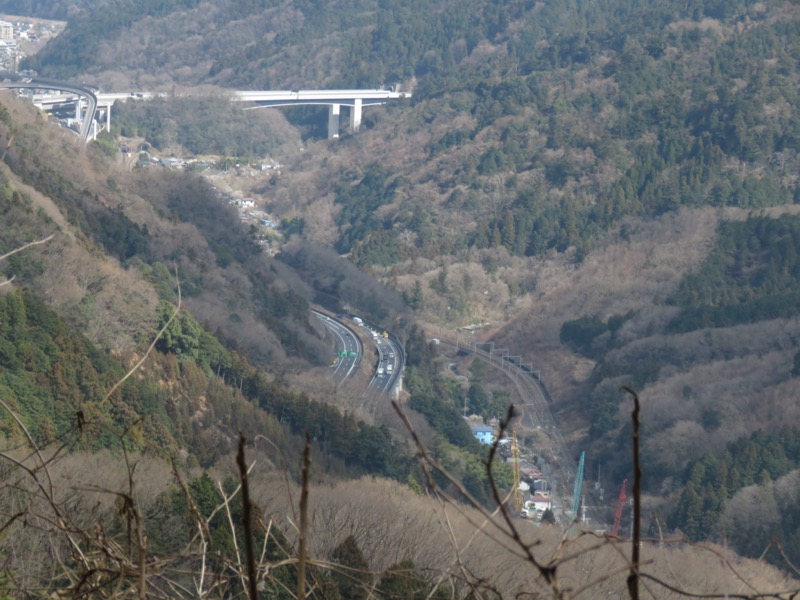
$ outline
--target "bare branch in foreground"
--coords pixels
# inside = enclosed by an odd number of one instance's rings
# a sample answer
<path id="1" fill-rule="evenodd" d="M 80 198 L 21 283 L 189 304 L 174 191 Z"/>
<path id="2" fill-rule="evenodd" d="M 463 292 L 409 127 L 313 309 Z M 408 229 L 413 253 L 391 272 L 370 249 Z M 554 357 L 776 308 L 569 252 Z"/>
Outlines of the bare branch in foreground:
<path id="1" fill-rule="evenodd" d="M 634 407 L 632 415 L 633 432 L 632 436 L 633 446 L 632 455 L 634 472 L 633 493 L 633 523 L 632 552 L 630 574 L 627 581 L 630 597 L 634 600 L 639 600 L 639 576 L 641 525 L 641 481 L 642 475 L 639 452 L 640 430 L 640 402 L 637 393 L 626 385 L 621 389 L 631 395 L 634 402 Z"/>
<path id="2" fill-rule="evenodd" d="M 245 540 L 246 563 L 248 576 L 248 592 L 250 600 L 257 600 L 258 598 L 256 575 L 255 556 L 252 526 L 253 520 L 253 513 L 248 480 L 248 472 L 244 455 L 245 441 L 244 435 L 240 434 L 238 450 L 236 460 L 239 472 L 242 490 L 243 516 L 242 517 Z"/>
<path id="3" fill-rule="evenodd" d="M 301 471 L 302 478 L 300 504 L 300 525 L 298 550 L 297 599 L 305 599 L 306 551 L 308 527 L 308 510 L 309 480 L 311 441 L 309 433 L 306 431 L 306 441 L 303 452 L 303 461 Z"/>

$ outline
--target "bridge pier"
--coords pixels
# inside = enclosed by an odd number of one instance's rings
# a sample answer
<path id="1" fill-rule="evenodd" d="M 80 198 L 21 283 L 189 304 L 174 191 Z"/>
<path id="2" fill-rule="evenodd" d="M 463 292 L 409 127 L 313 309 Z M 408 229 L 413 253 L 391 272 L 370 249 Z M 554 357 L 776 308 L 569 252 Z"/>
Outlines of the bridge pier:
<path id="1" fill-rule="evenodd" d="M 40 89 L 55 90 L 77 95 L 76 108 L 76 120 L 80 125 L 80 136 L 84 143 L 88 140 L 90 132 L 90 125 L 94 120 L 97 108 L 97 101 L 96 90 L 87 86 L 43 78 L 22 78 L 18 74 L 0 71 L 0 89 L 29 89 L 33 90 Z"/>
<path id="2" fill-rule="evenodd" d="M 341 104 L 329 104 L 328 129 L 328 139 L 335 139 L 339 137 L 339 120 L 341 109 Z M 350 125 L 351 133 L 355 133 L 359 130 L 362 118 L 363 103 L 361 98 L 355 98 L 353 104 L 350 108 Z"/>
<path id="3" fill-rule="evenodd" d="M 359 130 L 362 118 L 362 98 L 354 98 L 354 104 L 351 109 L 350 120 L 350 124 L 351 132 L 354 133 Z"/>
<path id="4" fill-rule="evenodd" d="M 272 107 L 302 105 L 329 105 L 328 134 L 329 140 L 340 137 L 340 114 L 342 105 L 350 107 L 350 133 L 356 133 L 361 127 L 363 107 L 385 104 L 390 101 L 410 98 L 412 94 L 379 89 L 353 90 L 303 90 L 281 91 L 235 91 L 232 101 L 242 101 L 256 104 L 245 108 Z M 133 98 L 147 99 L 159 95 L 148 92 L 98 93 L 96 89 L 85 85 L 78 85 L 67 82 L 38 78 L 24 79 L 16 74 L 5 74 L 0 73 L 0 89 L 38 89 L 55 90 L 77 95 L 75 111 L 75 119 L 80 125 L 80 135 L 85 142 L 89 137 L 91 124 L 97 116 L 99 125 L 102 121 L 102 115 L 98 115 L 98 108 L 105 109 L 105 127 L 109 131 L 111 123 L 111 106 L 115 100 L 127 100 Z M 73 99 L 66 96 L 53 100 L 42 100 L 42 105 L 62 104 Z M 11 79 L 7 83 L 4 79 Z"/>
<path id="5" fill-rule="evenodd" d="M 328 130 L 328 139 L 335 139 L 339 137 L 339 120 L 341 104 L 331 104 L 329 107 Z"/>

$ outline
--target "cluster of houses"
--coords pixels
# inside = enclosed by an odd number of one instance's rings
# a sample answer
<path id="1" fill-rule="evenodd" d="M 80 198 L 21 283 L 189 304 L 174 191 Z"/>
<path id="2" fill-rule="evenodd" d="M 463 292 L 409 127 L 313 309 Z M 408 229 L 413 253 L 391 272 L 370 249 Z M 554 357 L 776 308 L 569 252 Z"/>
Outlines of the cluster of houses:
<path id="1" fill-rule="evenodd" d="M 545 511 L 552 511 L 553 507 L 549 483 L 538 467 L 527 463 L 526 459 L 519 457 L 520 491 L 524 502 L 519 517 L 541 521 Z M 465 419 L 475 437 L 483 444 L 489 445 L 494 443 L 499 422 L 497 419 L 492 419 L 487 425 L 477 414 Z M 508 463 L 515 460 L 511 453 L 511 438 L 504 438 L 499 441 L 501 455 Z"/>
<path id="2" fill-rule="evenodd" d="M 229 203 L 237 207 L 240 212 L 240 220 L 261 225 L 269 229 L 278 230 L 278 225 L 264 210 L 253 210 L 256 206 L 256 201 L 250 198 L 238 197 L 230 198 Z"/>
<path id="3" fill-rule="evenodd" d="M 219 198 L 228 202 L 239 210 L 240 218 L 243 222 L 257 226 L 259 230 L 257 241 L 269 254 L 274 255 L 277 251 L 274 244 L 280 239 L 279 223 L 264 211 L 257 209 L 256 199 L 244 197 L 236 193 L 223 192 L 212 186 L 216 190 Z M 150 145 L 145 143 L 138 146 L 140 167 L 160 167 L 173 170 L 190 169 L 201 171 L 220 166 L 219 161 L 197 159 L 193 156 L 182 158 L 160 158 L 149 155 Z M 131 147 L 125 143 L 120 143 L 120 151 L 125 155 L 130 157 Z M 265 163 L 265 168 L 273 169 L 281 167 L 276 163 Z"/>
<path id="4" fill-rule="evenodd" d="M 203 160 L 192 156 L 183 158 L 173 157 L 161 158 L 148 154 L 151 149 L 149 143 L 144 143 L 139 146 L 139 167 L 157 166 L 174 170 L 187 169 L 199 171 L 212 168 L 228 173 L 230 169 L 234 169 L 237 175 L 251 175 L 258 172 L 271 170 L 279 173 L 282 165 L 276 162 L 260 163 L 245 165 L 238 163 L 230 163 L 230 159 L 224 158 L 217 159 L 213 157 Z M 120 152 L 128 158 L 131 154 L 131 149 L 128 143 L 122 142 L 120 146 Z"/>
<path id="5" fill-rule="evenodd" d="M 242 221 L 258 227 L 259 233 L 256 238 L 258 242 L 268 254 L 275 255 L 278 250 L 276 244 L 280 239 L 279 224 L 269 215 L 265 211 L 256 209 L 256 201 L 251 198 L 236 196 L 228 196 L 228 202 L 239 210 L 240 218 Z"/>
<path id="6" fill-rule="evenodd" d="M 150 156 L 148 151 L 152 148 L 146 143 L 140 145 L 138 149 L 139 153 L 138 165 L 140 168 L 147 167 L 160 167 L 172 170 L 178 170 L 187 169 L 201 171 L 213 166 L 213 163 L 193 157 L 189 157 L 179 158 L 175 157 L 161 158 L 154 156 Z M 125 143 L 120 143 L 120 152 L 126 157 L 130 157 L 131 153 L 130 147 Z"/>
<path id="7" fill-rule="evenodd" d="M 531 465 L 520 465 L 520 472 L 521 478 L 520 487 L 523 497 L 523 507 L 520 516 L 540 521 L 545 512 L 549 510 L 552 511 L 552 504 L 551 491 L 548 482 L 538 467 Z"/>
<path id="8" fill-rule="evenodd" d="M 19 47 L 20 42 L 27 42 L 34 44 L 42 43 L 58 34 L 64 26 L 53 23 L 32 22 L 16 20 L 12 22 L 0 20 L 0 65 L 2 69 L 16 72 L 18 63 L 25 55 Z"/>

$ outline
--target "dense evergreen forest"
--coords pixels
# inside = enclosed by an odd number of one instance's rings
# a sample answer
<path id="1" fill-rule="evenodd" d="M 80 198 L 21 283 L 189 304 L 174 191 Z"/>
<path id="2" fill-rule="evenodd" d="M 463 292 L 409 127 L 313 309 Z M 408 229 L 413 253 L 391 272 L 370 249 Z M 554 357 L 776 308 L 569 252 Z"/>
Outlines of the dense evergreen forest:
<path id="1" fill-rule="evenodd" d="M 24 292 L 3 295 L 0 330 L 0 390 L 10 402 L 9 408 L 21 416 L 35 440 L 43 446 L 61 441 L 77 448 L 93 449 L 126 447 L 167 457 L 186 447 L 200 464 L 208 467 L 231 450 L 223 436 L 214 444 L 214 429 L 219 428 L 231 435 L 238 430 L 265 435 L 281 443 L 280 451 L 288 456 L 298 452 L 300 437 L 307 431 L 317 440 L 321 463 L 339 474 L 363 472 L 406 480 L 412 465 L 410 457 L 402 458 L 402 449 L 394 445 L 387 429 L 374 427 L 289 390 L 278 382 L 270 381 L 236 355 L 229 353 L 186 312 L 173 321 L 156 345 L 162 354 L 155 355 L 145 377 L 130 379 L 110 396 L 106 394 L 125 373 L 122 363 L 107 356 L 64 323 L 33 294 Z M 193 418 L 200 394 L 208 401 L 208 410 L 204 411 L 205 430 L 197 428 Z M 0 422 L 5 438 L 20 435 L 9 412 L 4 411 Z M 174 309 L 165 304 L 160 325 L 165 324 Z M 224 382 L 242 381 L 241 392 Z"/>
<path id="2" fill-rule="evenodd" d="M 469 118 L 450 130 L 433 129 L 425 160 L 435 163 L 449 155 L 460 157 L 457 171 L 440 173 L 438 206 L 475 214 L 475 227 L 432 236 L 437 209 L 427 216 L 389 209 L 378 218 L 358 198 L 393 189 L 400 174 L 387 163 L 340 190 L 339 250 L 352 250 L 356 263 L 375 266 L 399 262 L 417 255 L 450 254 L 466 249 L 505 248 L 512 255 L 528 257 L 576 246 L 582 254 L 593 247 L 598 236 L 628 215 L 655 216 L 686 206 L 766 207 L 794 201 L 799 127 L 792 117 L 797 107 L 797 48 L 800 26 L 790 4 L 742 2 L 638 3 L 617 1 L 608 3 L 580 2 L 538 6 L 527 3 L 476 3 L 453 10 L 426 2 L 404 7 L 341 2 L 322 11 L 299 2 L 291 5 L 302 17 L 274 36 L 264 36 L 224 52 L 211 41 L 201 50 L 215 61 L 209 71 L 194 70 L 195 83 L 211 81 L 227 87 L 282 88 L 298 87 L 289 72 L 274 73 L 290 62 L 284 55 L 305 40 L 339 44 L 335 51 L 346 57 L 324 81 L 304 80 L 303 86 L 376 87 L 414 80 L 415 129 L 436 112 Z M 135 10 L 100 11 L 113 21 L 106 26 L 90 13 L 71 16 L 67 30 L 28 65 L 46 74 L 65 77 L 99 68 L 97 52 L 83 55 L 83 26 L 92 28 L 91 40 L 111 39 L 142 15 L 168 22 L 171 9 L 192 12 L 192 5 L 167 7 L 160 14 L 138 3 Z M 209 109 L 193 109 L 192 122 L 181 125 L 175 135 L 192 151 L 245 155 L 265 151 L 264 138 L 242 136 L 238 127 L 207 128 L 202 121 Z M 147 132 L 158 145 L 172 128 L 160 126 L 152 108 L 132 107 L 122 112 L 121 130 Z M 272 3 L 238 4 L 217 27 L 225 27 L 250 14 L 259 19 L 288 7 Z M 502 211 L 479 211 L 486 193 L 497 197 Z M 326 41 L 332 18 L 336 28 L 351 33 L 335 43 Z M 409 188 L 426 182 L 410 176 L 401 200 L 410 196 Z M 397 241 L 403 231 L 417 236 L 412 246 Z M 480 61 L 482 44 L 501 49 Z M 344 15 L 361 14 L 364 22 L 352 23 Z M 310 55 L 291 58 L 315 64 Z M 169 105 L 172 112 L 186 109 Z"/>

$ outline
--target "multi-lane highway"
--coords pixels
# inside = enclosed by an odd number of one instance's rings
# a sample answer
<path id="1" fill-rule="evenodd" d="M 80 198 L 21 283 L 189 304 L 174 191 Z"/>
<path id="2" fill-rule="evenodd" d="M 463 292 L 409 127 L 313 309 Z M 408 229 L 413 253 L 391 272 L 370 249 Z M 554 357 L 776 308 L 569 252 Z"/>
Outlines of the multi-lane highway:
<path id="1" fill-rule="evenodd" d="M 326 335 L 331 337 L 334 341 L 336 355 L 332 362 L 329 377 L 339 384 L 356 371 L 363 353 L 363 346 L 359 337 L 355 332 L 342 322 L 330 316 L 318 311 L 312 311 L 324 326 Z"/>
<path id="2" fill-rule="evenodd" d="M 337 317 L 315 310 L 314 314 L 324 325 L 326 334 L 334 340 L 336 355 L 332 361 L 329 377 L 339 383 L 356 373 L 364 352 L 364 345 L 374 345 L 377 358 L 373 364 L 370 380 L 361 398 L 392 393 L 398 389 L 402 371 L 405 363 L 402 345 L 396 338 L 385 331 L 356 317 L 349 318 Z"/>
<path id="3" fill-rule="evenodd" d="M 336 354 L 332 361 L 329 377 L 339 383 L 356 373 L 364 352 L 364 344 L 362 338 L 375 346 L 377 358 L 373 366 L 371 378 L 363 397 L 388 394 L 397 389 L 404 364 L 404 354 L 401 343 L 390 334 L 370 324 L 364 323 L 359 317 L 351 318 L 335 317 L 314 309 L 313 314 L 324 324 L 326 336 L 330 336 L 334 343 Z"/>
<path id="4" fill-rule="evenodd" d="M 388 334 L 366 328 L 369 332 L 376 346 L 378 357 L 378 364 L 368 387 L 368 392 L 391 393 L 397 386 L 404 363 L 404 357 L 402 346 Z"/>

